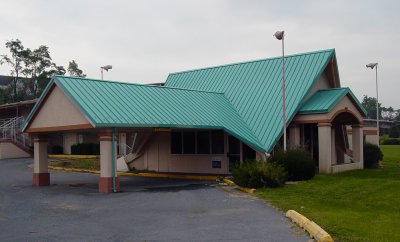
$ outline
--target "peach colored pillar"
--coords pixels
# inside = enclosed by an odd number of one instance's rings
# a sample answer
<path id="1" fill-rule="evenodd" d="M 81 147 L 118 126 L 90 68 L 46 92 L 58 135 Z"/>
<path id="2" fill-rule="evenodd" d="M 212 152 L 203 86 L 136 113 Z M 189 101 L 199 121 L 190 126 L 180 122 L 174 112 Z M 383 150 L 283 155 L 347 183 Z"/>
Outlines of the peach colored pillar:
<path id="1" fill-rule="evenodd" d="M 48 163 L 47 144 L 48 140 L 43 137 L 37 136 L 39 137 L 34 138 L 34 160 L 33 175 L 33 179 L 32 181 L 34 186 L 48 186 L 50 183 L 50 175 L 48 171 Z"/>
<path id="2" fill-rule="evenodd" d="M 100 174 L 98 186 L 99 192 L 109 193 L 112 192 L 112 163 L 112 136 L 111 132 L 104 132 L 99 135 L 100 137 Z M 120 182 L 115 170 L 116 182 L 116 190 L 119 191 L 120 189 Z M 115 162 L 117 157 L 116 141 L 115 139 L 114 150 L 114 154 Z"/>
<path id="3" fill-rule="evenodd" d="M 363 170 L 363 126 L 358 124 L 356 125 L 352 125 L 352 140 L 353 158 L 354 162 L 359 162 L 359 168 Z"/>
<path id="4" fill-rule="evenodd" d="M 319 172 L 322 173 L 331 173 L 332 159 L 332 152 L 331 141 L 332 143 L 331 134 L 331 123 L 320 123 L 318 124 L 318 128 L 319 160 Z"/>

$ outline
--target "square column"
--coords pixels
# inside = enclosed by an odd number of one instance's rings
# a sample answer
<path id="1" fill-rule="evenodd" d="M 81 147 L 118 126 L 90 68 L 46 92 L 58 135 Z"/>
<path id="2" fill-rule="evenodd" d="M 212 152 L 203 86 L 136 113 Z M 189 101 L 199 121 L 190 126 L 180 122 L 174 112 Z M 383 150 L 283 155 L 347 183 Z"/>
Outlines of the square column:
<path id="1" fill-rule="evenodd" d="M 299 125 L 290 125 L 289 128 L 289 141 L 290 149 L 295 149 L 300 147 L 301 146 L 300 127 Z"/>
<path id="2" fill-rule="evenodd" d="M 331 131 L 331 123 L 320 123 L 316 126 L 318 126 L 318 130 L 319 158 L 319 172 L 322 173 L 331 173 L 332 161 L 332 144 L 331 146 L 332 141 L 331 137 L 332 132 Z"/>
<path id="3" fill-rule="evenodd" d="M 112 192 L 113 185 L 112 176 L 113 172 L 112 167 L 112 136 L 111 132 L 109 132 L 100 134 L 100 175 L 98 185 L 99 192 L 110 193 Z M 114 170 L 116 178 L 115 183 L 117 192 L 120 191 L 120 182 L 116 172 L 116 164 L 115 165 Z M 117 149 L 116 140 L 115 138 L 114 147 L 114 158 L 116 162 L 117 156 Z"/>
<path id="4" fill-rule="evenodd" d="M 50 183 L 50 175 L 48 171 L 48 160 L 47 145 L 48 141 L 42 137 L 38 137 L 34 139 L 34 158 L 33 177 L 32 181 L 34 186 L 48 186 Z"/>
<path id="5" fill-rule="evenodd" d="M 363 169 L 364 166 L 363 161 L 364 161 L 363 154 L 363 126 L 358 124 L 356 125 L 352 125 L 352 140 L 353 158 L 354 162 L 359 162 L 359 168 L 362 169 Z"/>

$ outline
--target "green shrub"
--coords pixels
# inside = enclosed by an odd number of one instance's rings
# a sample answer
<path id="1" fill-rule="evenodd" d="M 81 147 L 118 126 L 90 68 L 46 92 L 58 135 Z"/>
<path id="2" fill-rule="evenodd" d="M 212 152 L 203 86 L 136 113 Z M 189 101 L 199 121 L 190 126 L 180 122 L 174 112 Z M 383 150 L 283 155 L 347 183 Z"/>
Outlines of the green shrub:
<path id="1" fill-rule="evenodd" d="M 392 138 L 398 138 L 400 134 L 399 129 L 394 123 L 393 126 L 392 124 L 389 130 L 389 137 Z"/>
<path id="2" fill-rule="evenodd" d="M 233 179 L 236 184 L 243 187 L 257 188 L 266 187 L 278 187 L 283 186 L 286 180 L 286 173 L 283 167 L 276 164 L 259 161 L 250 161 L 244 163 L 237 167 L 233 171 Z"/>
<path id="3" fill-rule="evenodd" d="M 276 163 L 283 166 L 286 171 L 288 176 L 287 179 L 291 181 L 308 180 L 314 177 L 316 172 L 316 166 L 314 161 L 311 157 L 311 155 L 301 150 L 288 150 L 285 152 L 280 150 L 273 153 L 271 158 L 271 162 Z"/>
<path id="4" fill-rule="evenodd" d="M 385 140 L 381 143 L 384 145 L 400 145 L 400 140 L 398 139 L 393 138 L 389 138 Z"/>
<path id="5" fill-rule="evenodd" d="M 83 143 L 79 144 L 73 145 L 71 147 L 71 154 L 76 155 L 99 155 L 100 153 L 100 146 L 99 144 L 89 143 Z"/>
<path id="6" fill-rule="evenodd" d="M 63 147 L 58 145 L 54 145 L 53 147 L 52 145 L 51 152 L 53 154 L 63 154 Z"/>
<path id="7" fill-rule="evenodd" d="M 378 168 L 379 166 L 379 160 L 380 162 L 383 158 L 383 154 L 379 147 L 376 145 L 370 143 L 366 143 L 365 145 L 364 143 L 364 150 L 363 154 L 364 158 L 364 168 Z"/>

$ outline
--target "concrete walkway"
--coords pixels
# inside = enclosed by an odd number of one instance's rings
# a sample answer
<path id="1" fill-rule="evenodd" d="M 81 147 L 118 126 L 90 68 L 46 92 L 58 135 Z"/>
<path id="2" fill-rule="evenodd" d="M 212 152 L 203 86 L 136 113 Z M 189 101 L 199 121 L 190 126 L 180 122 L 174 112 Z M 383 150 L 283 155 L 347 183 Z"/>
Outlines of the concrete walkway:
<path id="1" fill-rule="evenodd" d="M 51 186 L 38 188 L 31 185 L 31 171 L 28 165 L 32 163 L 32 159 L 22 159 L 18 160 L 0 160 L 0 241 L 286 241 L 306 241 L 310 238 L 294 226 L 280 213 L 260 200 L 246 194 L 208 182 L 134 177 L 121 177 L 121 187 L 123 192 L 116 194 L 101 194 L 97 192 L 98 175 L 60 172 L 51 172 Z"/>

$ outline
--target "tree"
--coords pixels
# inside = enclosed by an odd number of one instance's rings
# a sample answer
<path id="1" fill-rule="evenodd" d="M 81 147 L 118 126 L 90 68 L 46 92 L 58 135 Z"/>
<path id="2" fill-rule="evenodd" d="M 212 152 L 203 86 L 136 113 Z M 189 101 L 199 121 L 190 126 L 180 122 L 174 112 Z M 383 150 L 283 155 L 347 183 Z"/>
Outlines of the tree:
<path id="1" fill-rule="evenodd" d="M 399 129 L 396 125 L 396 123 L 393 123 L 390 128 L 389 131 L 389 137 L 392 138 L 398 138 L 400 135 Z"/>
<path id="2" fill-rule="evenodd" d="M 79 69 L 78 65 L 75 60 L 71 60 L 73 61 L 70 61 L 67 69 L 69 74 L 70 74 L 70 76 L 82 77 L 86 77 L 86 73 L 85 75 L 81 69 Z"/>
<path id="3" fill-rule="evenodd" d="M 29 48 L 26 50 L 26 54 L 23 60 L 26 67 L 22 70 L 23 74 L 30 78 L 30 82 L 26 83 L 26 87 L 30 92 L 35 99 L 38 95 L 39 89 L 39 81 L 37 77 L 45 75 L 49 68 L 51 68 L 53 64 L 50 55 L 49 50 L 47 46 L 41 45 L 37 49 L 31 50 Z"/>
<path id="4" fill-rule="evenodd" d="M 11 56 L 3 55 L 0 56 L 0 64 L 8 63 L 12 68 L 11 73 L 14 77 L 10 83 L 10 85 L 12 92 L 12 101 L 19 101 L 18 95 L 17 90 L 18 92 L 18 82 L 20 81 L 20 77 L 19 76 L 23 68 L 23 64 L 24 56 L 26 55 L 26 51 L 24 47 L 19 39 L 15 39 L 17 40 L 13 40 L 7 41 L 5 45 L 7 49 L 9 49 Z"/>
<path id="5" fill-rule="evenodd" d="M 376 98 L 372 97 L 368 97 L 367 95 L 364 95 L 362 102 L 362 104 L 366 110 L 367 112 L 367 118 L 374 119 L 376 119 L 377 115 L 376 114 L 376 106 L 377 102 Z M 382 119 L 382 112 L 381 103 L 379 103 L 379 118 Z"/>
<path id="6" fill-rule="evenodd" d="M 44 71 L 42 74 L 37 77 L 37 96 L 40 96 L 43 91 L 47 85 L 50 80 L 52 76 L 57 75 L 64 75 L 66 72 L 64 67 L 62 66 L 58 66 L 54 63 L 52 63 L 51 67 L 48 71 Z"/>
<path id="7" fill-rule="evenodd" d="M 19 39 L 6 42 L 6 46 L 9 50 L 11 56 L 4 55 L 0 56 L 0 64 L 4 64 L 6 63 L 12 67 L 11 74 L 13 77 L 8 89 L 4 92 L 0 92 L 0 102 L 17 101 L 37 98 L 41 93 L 53 75 L 64 75 L 66 72 L 64 67 L 56 65 L 52 60 L 48 46 L 42 45 L 33 50 L 24 47 Z M 20 78 L 20 75 L 24 75 L 26 78 Z"/>
<path id="8" fill-rule="evenodd" d="M 398 115 L 398 110 L 394 110 L 392 107 L 386 108 L 387 107 L 382 107 L 382 116 L 385 120 L 389 120 L 391 121 L 395 120 Z"/>

